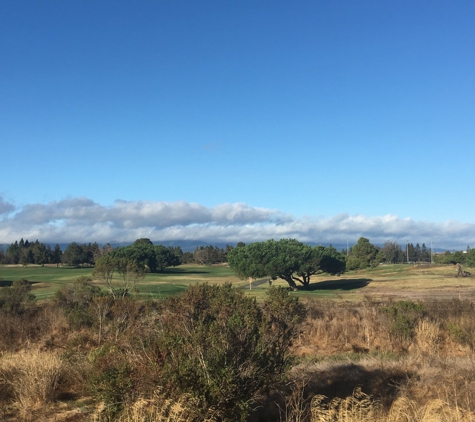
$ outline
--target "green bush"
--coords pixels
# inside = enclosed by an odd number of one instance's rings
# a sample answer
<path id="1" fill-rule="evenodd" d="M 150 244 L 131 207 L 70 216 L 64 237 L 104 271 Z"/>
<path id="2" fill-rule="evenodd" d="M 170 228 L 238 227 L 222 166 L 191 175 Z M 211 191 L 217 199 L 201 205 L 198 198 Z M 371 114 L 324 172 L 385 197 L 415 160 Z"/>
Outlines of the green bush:
<path id="1" fill-rule="evenodd" d="M 79 277 L 73 284 L 65 286 L 56 292 L 55 299 L 56 305 L 63 309 L 64 312 L 68 319 L 69 324 L 74 328 L 85 326 L 89 327 L 93 325 L 95 319 L 93 313 L 90 308 L 93 298 L 102 296 L 102 292 L 100 288 L 92 284 L 91 279 L 84 277 Z"/>
<path id="2" fill-rule="evenodd" d="M 23 312 L 25 303 L 34 300 L 35 296 L 31 292 L 31 284 L 25 279 L 20 279 L 13 282 L 12 286 L 2 287 L 0 289 L 0 311 L 9 315 L 18 315 Z"/>
<path id="3" fill-rule="evenodd" d="M 450 338 L 454 341 L 458 343 L 463 345 L 467 344 L 467 339 L 466 334 L 462 328 L 458 325 L 452 322 L 448 322 L 447 325 L 447 329 L 449 333 Z"/>
<path id="4" fill-rule="evenodd" d="M 106 345 L 93 351 L 90 355 L 93 367 L 89 377 L 89 390 L 96 400 L 104 404 L 101 416 L 103 420 L 112 420 L 124 406 L 133 389 L 133 385 L 131 377 L 132 369 L 131 364 L 123 354 L 120 349 L 110 345 Z"/>
<path id="5" fill-rule="evenodd" d="M 413 337 L 416 324 L 424 314 L 425 310 L 422 304 L 406 300 L 401 300 L 387 307 L 382 308 L 382 312 L 388 316 L 390 321 L 390 336 L 397 341 L 404 341 L 409 340 Z"/>
<path id="6" fill-rule="evenodd" d="M 202 284 L 192 287 L 179 296 L 168 299 L 163 305 L 159 334 L 157 338 L 160 355 L 160 379 L 166 390 L 178 397 L 186 392 L 196 398 L 203 411 L 212 408 L 219 410 L 223 421 L 245 420 L 251 401 L 281 379 L 289 362 L 288 349 L 305 314 L 304 308 L 297 299 L 289 296 L 285 288 L 272 289 L 262 307 L 252 298 L 228 284 L 221 286 Z"/>

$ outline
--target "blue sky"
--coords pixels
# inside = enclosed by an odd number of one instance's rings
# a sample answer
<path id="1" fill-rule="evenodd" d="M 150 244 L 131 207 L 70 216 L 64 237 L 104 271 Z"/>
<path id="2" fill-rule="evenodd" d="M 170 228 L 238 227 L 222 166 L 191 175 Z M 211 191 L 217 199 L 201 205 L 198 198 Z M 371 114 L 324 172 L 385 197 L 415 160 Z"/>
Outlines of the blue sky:
<path id="1" fill-rule="evenodd" d="M 361 235 L 380 242 L 388 239 L 464 247 L 475 242 L 474 199 L 472 189 L 475 124 L 475 3 L 471 1 L 199 1 L 4 1 L 0 3 L 0 140 L 3 161 L 0 194 L 0 244 L 24 237 L 55 241 L 134 240 L 138 235 L 164 237 L 238 241 L 292 236 L 311 241 L 355 240 Z"/>

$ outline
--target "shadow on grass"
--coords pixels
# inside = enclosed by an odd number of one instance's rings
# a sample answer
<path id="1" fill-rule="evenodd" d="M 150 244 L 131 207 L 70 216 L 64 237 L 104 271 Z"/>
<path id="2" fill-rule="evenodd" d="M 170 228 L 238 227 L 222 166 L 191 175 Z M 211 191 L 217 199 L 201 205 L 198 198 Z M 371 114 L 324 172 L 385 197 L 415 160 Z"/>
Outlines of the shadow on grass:
<path id="1" fill-rule="evenodd" d="M 139 286 L 138 291 L 135 295 L 136 298 L 145 299 L 166 297 L 181 293 L 186 290 L 187 290 L 188 286 L 182 285 L 174 285 L 176 284 L 170 285 L 165 284 L 158 286 L 157 285 L 151 286 Z"/>
<path id="2" fill-rule="evenodd" d="M 328 403 L 331 399 L 336 398 L 344 399 L 351 396 L 358 386 L 363 392 L 377 399 L 387 410 L 398 396 L 401 386 L 408 382 L 416 374 L 399 368 L 367 368 L 362 365 L 351 363 L 333 365 L 329 367 L 311 369 L 307 368 L 302 372 L 294 374 L 294 379 L 299 385 L 298 379 L 303 380 L 305 387 L 301 394 L 307 410 L 311 400 L 315 395 L 322 395 L 328 398 L 324 402 Z M 290 397 L 296 391 L 292 391 L 292 383 L 288 383 L 281 391 L 272 395 L 264 402 L 262 407 L 252 415 L 249 421 L 254 422 L 265 420 L 279 420 L 279 412 L 277 406 L 285 410 L 285 403 L 283 397 Z"/>
<path id="3" fill-rule="evenodd" d="M 364 366 L 352 363 L 346 364 L 336 365 L 314 375 L 307 386 L 307 391 L 309 395 L 322 394 L 330 398 L 338 397 L 343 398 L 351 396 L 356 387 L 361 387 L 362 391 L 368 394 L 379 398 L 384 406 L 388 408 L 397 396 L 399 391 L 398 387 L 413 376 L 399 368 L 365 368 Z"/>
<path id="4" fill-rule="evenodd" d="M 367 278 L 362 278 L 358 279 L 347 279 L 331 280 L 310 284 L 307 289 L 298 289 L 301 290 L 311 291 L 320 290 L 350 290 L 362 288 L 367 286 L 372 280 Z"/>
<path id="5" fill-rule="evenodd" d="M 207 274 L 211 273 L 211 271 L 201 270 L 192 270 L 177 268 L 168 268 L 162 271 L 159 271 L 155 274 L 174 275 L 180 275 L 185 274 L 189 275 L 198 274 Z"/>
<path id="6" fill-rule="evenodd" d="M 13 285 L 13 281 L 11 280 L 0 280 L 0 287 L 11 287 Z M 31 285 L 41 283 L 40 281 L 28 281 Z"/>

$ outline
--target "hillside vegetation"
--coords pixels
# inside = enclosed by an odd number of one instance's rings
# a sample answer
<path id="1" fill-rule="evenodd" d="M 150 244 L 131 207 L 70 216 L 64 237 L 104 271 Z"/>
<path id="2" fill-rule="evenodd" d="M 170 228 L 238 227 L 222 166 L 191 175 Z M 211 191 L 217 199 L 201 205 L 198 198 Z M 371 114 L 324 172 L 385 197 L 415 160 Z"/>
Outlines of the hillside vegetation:
<path id="1" fill-rule="evenodd" d="M 340 277 L 318 276 L 308 291 L 291 292 L 276 280 L 271 289 L 267 283 L 227 282 L 227 267 L 187 267 L 188 271 L 145 276 L 170 281 L 184 287 L 168 298 L 113 297 L 97 283 L 82 275 L 72 281 L 58 279 L 49 286 L 57 291 L 51 299 L 35 301 L 30 296 L 41 288 L 24 280 L 5 281 L 0 291 L 2 322 L 0 326 L 0 410 L 3 420 L 58 421 L 375 421 L 474 421 L 475 367 L 473 356 L 475 345 L 475 318 L 471 277 L 456 278 L 453 266 L 430 267 L 389 265 L 348 273 Z M 1 267 L 1 276 L 10 279 L 12 274 L 45 277 L 42 271 L 73 272 L 75 277 L 88 271 L 41 267 Z"/>

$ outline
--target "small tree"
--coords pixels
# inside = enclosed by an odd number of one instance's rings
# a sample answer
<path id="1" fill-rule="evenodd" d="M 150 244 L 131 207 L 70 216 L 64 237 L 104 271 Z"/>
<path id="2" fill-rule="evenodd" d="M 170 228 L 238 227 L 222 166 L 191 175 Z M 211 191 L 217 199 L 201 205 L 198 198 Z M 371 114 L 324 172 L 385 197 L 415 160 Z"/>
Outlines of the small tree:
<path id="1" fill-rule="evenodd" d="M 122 278 L 122 286 L 116 291 L 122 299 L 131 292 L 135 291 L 137 282 L 144 278 L 146 271 L 144 266 L 136 263 L 137 262 L 129 260 L 122 258 L 116 260 L 116 265 L 117 271 Z"/>
<path id="2" fill-rule="evenodd" d="M 116 257 L 111 254 L 107 254 L 97 259 L 94 271 L 92 272 L 93 276 L 105 283 L 107 289 L 114 299 L 119 298 L 123 298 L 132 292 L 136 287 L 136 283 L 145 276 L 145 267 L 139 264 L 135 261 L 127 258 Z M 114 281 L 114 274 L 115 270 L 123 280 L 117 285 Z"/>
<path id="3" fill-rule="evenodd" d="M 95 317 L 98 330 L 98 344 L 100 345 L 102 341 L 103 330 L 104 328 L 104 324 L 113 305 L 114 299 L 109 296 L 98 296 L 94 297 L 90 306 L 91 310 Z"/>

